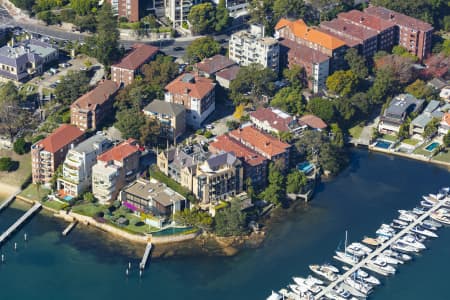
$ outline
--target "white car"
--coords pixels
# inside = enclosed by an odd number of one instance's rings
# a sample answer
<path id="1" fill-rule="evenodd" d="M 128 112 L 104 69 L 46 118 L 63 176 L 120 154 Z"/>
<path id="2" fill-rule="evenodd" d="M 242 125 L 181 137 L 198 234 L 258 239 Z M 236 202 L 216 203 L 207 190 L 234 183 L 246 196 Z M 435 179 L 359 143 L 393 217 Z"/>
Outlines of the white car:
<path id="1" fill-rule="evenodd" d="M 205 129 L 211 130 L 215 127 L 211 124 L 209 124 L 205 126 L 207 128 Z"/>

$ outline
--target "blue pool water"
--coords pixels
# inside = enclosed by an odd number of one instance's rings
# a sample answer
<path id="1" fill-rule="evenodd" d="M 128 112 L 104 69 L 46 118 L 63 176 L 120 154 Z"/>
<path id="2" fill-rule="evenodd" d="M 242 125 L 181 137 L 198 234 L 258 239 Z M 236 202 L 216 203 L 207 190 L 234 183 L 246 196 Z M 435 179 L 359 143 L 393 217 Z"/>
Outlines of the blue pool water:
<path id="1" fill-rule="evenodd" d="M 313 166 L 310 162 L 306 161 L 301 163 L 300 162 L 297 166 L 297 169 L 302 172 L 304 173 L 308 173 L 313 170 Z"/>
<path id="2" fill-rule="evenodd" d="M 64 198 L 65 201 L 70 201 L 74 198 L 72 196 L 66 195 Z"/>
<path id="3" fill-rule="evenodd" d="M 180 227 L 168 227 L 170 228 L 163 229 L 163 230 L 152 233 L 152 236 L 166 236 L 170 235 L 179 234 L 188 231 L 192 229 L 192 227 L 178 228 Z"/>
<path id="4" fill-rule="evenodd" d="M 429 151 L 430 152 L 431 152 L 436 149 L 439 145 L 439 143 L 438 142 L 434 142 L 430 144 L 426 147 L 425 146 L 425 150 Z"/>
<path id="5" fill-rule="evenodd" d="M 389 149 L 389 148 L 392 144 L 393 143 L 383 140 L 378 140 L 375 145 L 375 147 L 381 148 L 384 149 Z"/>

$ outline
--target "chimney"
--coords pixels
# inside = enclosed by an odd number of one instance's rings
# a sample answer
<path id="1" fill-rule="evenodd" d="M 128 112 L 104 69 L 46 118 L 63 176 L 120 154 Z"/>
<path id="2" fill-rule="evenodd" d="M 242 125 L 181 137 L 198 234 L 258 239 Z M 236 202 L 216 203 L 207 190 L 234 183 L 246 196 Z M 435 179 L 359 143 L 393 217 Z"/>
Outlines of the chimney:
<path id="1" fill-rule="evenodd" d="M 389 17 L 390 17 L 391 21 L 392 20 L 396 17 L 395 16 L 392 12 Z"/>
<path id="2" fill-rule="evenodd" d="M 364 17 L 360 17 L 360 22 L 361 24 L 364 20 Z"/>

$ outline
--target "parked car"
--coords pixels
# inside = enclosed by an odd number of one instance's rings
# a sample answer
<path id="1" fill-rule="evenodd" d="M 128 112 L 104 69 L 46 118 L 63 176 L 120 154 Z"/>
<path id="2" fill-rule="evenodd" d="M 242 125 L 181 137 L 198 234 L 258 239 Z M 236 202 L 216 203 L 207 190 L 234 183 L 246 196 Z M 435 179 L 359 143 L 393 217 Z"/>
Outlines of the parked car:
<path id="1" fill-rule="evenodd" d="M 207 130 L 211 130 L 215 127 L 211 124 L 209 124 L 205 126 Z"/>
<path id="2" fill-rule="evenodd" d="M 180 51 L 184 50 L 184 48 L 179 46 L 177 46 L 173 48 L 173 51 Z"/>

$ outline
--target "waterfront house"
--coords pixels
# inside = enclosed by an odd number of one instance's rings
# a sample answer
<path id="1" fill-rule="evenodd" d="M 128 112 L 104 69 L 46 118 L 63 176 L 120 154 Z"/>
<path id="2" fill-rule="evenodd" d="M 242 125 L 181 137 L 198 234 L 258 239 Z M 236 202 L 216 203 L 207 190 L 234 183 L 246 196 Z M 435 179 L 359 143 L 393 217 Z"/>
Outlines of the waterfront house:
<path id="1" fill-rule="evenodd" d="M 448 134 L 448 133 L 450 130 L 450 112 L 446 112 L 442 117 L 440 124 L 439 123 L 438 133 L 444 135 Z"/>
<path id="2" fill-rule="evenodd" d="M 409 94 L 402 94 L 397 96 L 391 101 L 389 105 L 381 116 L 380 121 L 378 125 L 378 132 L 385 134 L 398 134 L 401 126 L 404 122 L 406 118 L 410 113 L 415 112 L 419 112 L 422 108 L 424 100 L 420 100 Z"/>
<path id="3" fill-rule="evenodd" d="M 443 88 L 442 89 L 440 92 L 439 97 L 448 102 L 450 102 L 450 86 L 447 86 Z"/>
<path id="4" fill-rule="evenodd" d="M 70 108 L 71 120 L 71 124 L 76 126 L 84 131 L 91 129 L 95 131 L 103 121 L 110 116 L 113 111 L 113 98 L 119 90 L 119 85 L 110 80 L 105 80 L 92 90 L 78 98 L 75 102 L 72 103 Z"/>
<path id="5" fill-rule="evenodd" d="M 183 210 L 187 207 L 187 200 L 181 195 L 165 185 L 165 184 L 153 179 L 147 180 L 140 178 L 121 189 L 120 199 L 123 205 L 136 213 L 140 217 L 144 219 L 147 224 L 156 227 L 161 228 L 165 222 L 167 222 L 174 213 Z"/>
<path id="6" fill-rule="evenodd" d="M 186 111 L 184 106 L 180 104 L 172 103 L 167 102 L 155 99 L 143 109 L 143 113 L 148 117 L 157 119 L 159 121 L 161 128 L 160 136 L 164 138 L 174 142 L 185 132 L 186 128 Z"/>
<path id="7" fill-rule="evenodd" d="M 325 130 L 328 126 L 322 119 L 316 116 L 311 114 L 306 114 L 308 115 L 304 115 L 298 119 L 298 121 L 300 125 L 304 129 L 308 129 L 320 131 Z"/>
<path id="8" fill-rule="evenodd" d="M 87 139 L 68 151 L 65 160 L 63 164 L 62 175 L 57 181 L 57 189 L 60 197 L 66 199 L 78 197 L 84 193 L 91 185 L 92 166 L 96 163 L 98 154 L 99 155 L 112 147 L 112 142 L 106 138 L 103 134 L 97 134 Z"/>
<path id="9" fill-rule="evenodd" d="M 440 104 L 440 102 L 436 100 L 431 100 L 421 114 L 419 115 L 411 121 L 410 128 L 410 134 L 418 134 L 422 135 L 424 133 L 425 127 L 434 119 L 432 118 L 440 119 L 442 118 L 443 112 L 439 110 Z"/>
<path id="10" fill-rule="evenodd" d="M 84 132 L 74 126 L 66 124 L 63 124 L 48 136 L 32 145 L 31 150 L 32 182 L 36 184 L 44 184 L 50 187 L 51 180 L 57 168 L 63 161 L 69 149 L 83 140 L 84 136 Z"/>
<path id="11" fill-rule="evenodd" d="M 92 169 L 92 191 L 95 198 L 99 200 L 100 203 L 107 203 L 116 199 L 121 188 L 134 179 L 139 168 L 140 148 L 136 140 L 130 139 L 119 144 L 98 156 L 97 158 L 97 162 Z"/>
<path id="12" fill-rule="evenodd" d="M 111 66 L 111 79 L 119 85 L 123 84 L 125 86 L 130 84 L 134 81 L 135 77 L 141 73 L 142 66 L 150 61 L 155 57 L 159 50 L 158 48 L 150 45 L 144 44 L 134 44 L 130 52 L 117 63 Z"/>
<path id="13" fill-rule="evenodd" d="M 195 75 L 191 73 L 184 73 L 170 83 L 165 88 L 165 98 L 164 100 L 170 103 L 174 103 L 184 105 L 186 112 L 186 120 L 187 124 L 195 128 L 199 128 L 204 121 L 215 109 L 215 85 L 211 79 Z"/>

